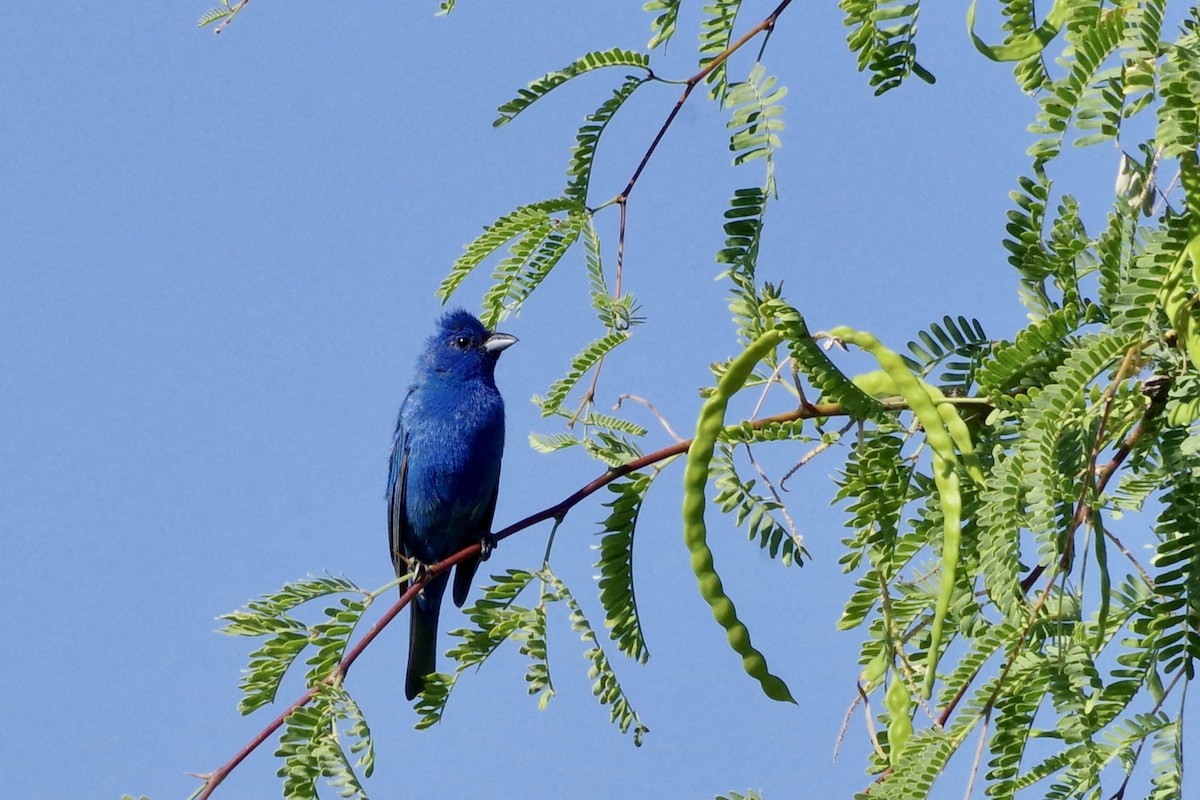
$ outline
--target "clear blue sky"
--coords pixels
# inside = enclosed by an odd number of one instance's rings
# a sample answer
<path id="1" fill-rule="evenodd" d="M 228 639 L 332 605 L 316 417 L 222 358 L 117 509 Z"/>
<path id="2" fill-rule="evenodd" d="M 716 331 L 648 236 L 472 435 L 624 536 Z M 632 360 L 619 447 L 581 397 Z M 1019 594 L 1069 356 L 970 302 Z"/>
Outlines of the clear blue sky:
<path id="1" fill-rule="evenodd" d="M 6 797 L 186 797 L 195 782 L 182 773 L 217 768 L 269 719 L 237 716 L 237 683 L 250 643 L 215 635 L 216 616 L 307 572 L 341 572 L 369 588 L 389 581 L 383 493 L 393 416 L 439 307 L 432 293 L 465 242 L 510 207 L 557 194 L 577 123 L 618 84 L 620 72 L 581 79 L 499 132 L 489 126 L 496 107 L 527 81 L 592 49 L 645 47 L 649 18 L 632 3 L 469 3 L 442 19 L 429 3 L 254 4 L 219 38 L 194 28 L 204 4 L 28 4 L 9 16 L 0 61 L 0 408 L 0 500 L 6 610 L 0 778 Z M 552 622 L 552 664 L 559 696 L 542 712 L 525 692 L 515 647 L 461 683 L 441 726 L 419 734 L 401 688 L 407 623 L 395 625 L 357 664 L 348 681 L 375 729 L 378 763 L 372 796 L 706 796 L 755 787 L 771 798 L 844 796 L 864 786 L 862 720 L 854 721 L 837 764 L 831 760 L 843 714 L 853 698 L 858 636 L 833 629 L 852 579 L 838 570 L 841 513 L 829 506 L 837 454 L 808 466 L 788 497 L 814 560 L 801 571 L 773 564 L 738 532 L 712 521 L 717 562 L 759 645 L 799 699 L 798 708 L 769 703 L 745 676 L 697 593 L 679 534 L 679 468 L 656 483 L 637 538 L 638 592 L 653 658 L 641 668 L 610 651 L 634 705 L 652 730 L 639 751 L 591 696 L 581 646 L 561 614 Z M 993 337 L 1010 336 L 1024 318 L 1001 244 L 1008 192 L 1023 169 L 1033 102 L 1017 93 L 1007 68 L 983 61 L 969 46 L 959 4 L 924 4 L 920 61 L 940 78 L 876 99 L 855 69 L 834 4 L 797 3 L 782 19 L 766 63 L 790 90 L 778 176 L 782 200 L 771 208 L 761 276 L 780 281 L 816 329 L 844 323 L 870 329 L 898 346 L 943 313 L 977 315 Z M 650 320 L 603 375 L 602 403 L 627 390 L 653 400 L 682 432 L 690 431 L 709 364 L 736 349 L 713 254 L 721 245 L 720 216 L 733 189 L 760 183 L 758 167 L 730 169 L 722 115 L 700 101 L 688 105 L 631 199 L 626 282 Z M 598 331 L 590 324 L 579 252 L 504 329 L 522 338 L 499 364 L 510 433 L 496 524 L 504 525 L 562 498 L 600 471 L 578 453 L 538 456 L 525 444 L 528 431 L 553 431 L 527 400 L 565 372 L 569 356 Z M 675 87 L 650 87 L 623 111 L 599 161 L 594 201 L 619 191 L 677 94 Z M 593 501 L 571 513 L 556 544 L 554 563 L 599 626 L 591 547 L 603 510 Z M 279 794 L 271 746 L 250 757 L 217 796 L 268 797 Z M 1084 156 L 1072 186 L 1102 214 L 1113 159 Z M 505 541 L 490 567 L 537 567 L 548 527 Z M 656 71 L 676 78 L 693 72 L 695 9 Z M 475 309 L 487 282 L 483 275 L 465 285 L 458 301 Z M 669 441 L 647 415 L 633 415 L 652 427 L 650 447 Z M 745 3 L 747 21 L 764 15 L 774 3 Z M 599 220 L 611 248 L 616 217 Z M 801 450 L 772 454 L 785 467 Z"/>

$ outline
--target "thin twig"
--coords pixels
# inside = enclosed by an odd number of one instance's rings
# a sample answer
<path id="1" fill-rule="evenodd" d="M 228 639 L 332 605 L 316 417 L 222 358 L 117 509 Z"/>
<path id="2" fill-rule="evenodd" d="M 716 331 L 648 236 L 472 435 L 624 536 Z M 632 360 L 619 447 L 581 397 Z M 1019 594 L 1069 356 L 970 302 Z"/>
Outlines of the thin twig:
<path id="1" fill-rule="evenodd" d="M 1138 424 L 1124 440 L 1111 459 L 1097 471 L 1094 492 L 1097 496 L 1102 494 L 1108 483 L 1142 438 L 1150 432 L 1157 418 L 1165 406 L 1168 386 L 1164 381 L 1155 385 L 1150 395 L 1150 403 Z M 1038 564 L 1021 582 L 1021 589 L 1027 593 L 1045 570 L 1045 565 Z M 1069 531 L 1072 535 L 1082 521 L 1082 507 L 1076 509 Z M 1138 569 L 1144 575 L 1146 571 Z"/>
<path id="2" fill-rule="evenodd" d="M 785 483 L 800 469 L 821 453 L 833 446 L 835 440 L 831 439 L 827 439 L 814 447 L 799 460 L 780 480 L 779 486 L 781 490 L 786 491 Z M 859 422 L 852 419 L 837 431 L 839 439 L 843 435 L 855 425 Z"/>
<path id="3" fill-rule="evenodd" d="M 990 726 L 990 709 L 984 716 L 977 747 L 969 774 L 969 778 L 964 795 L 964 800 L 969 800 L 973 792 L 973 788 L 979 772 L 984 752 L 986 747 L 988 730 Z"/>
<path id="4" fill-rule="evenodd" d="M 236 15 L 248 4 L 249 0 L 241 0 L 231 7 L 230 12 L 221 22 L 217 24 L 213 31 L 214 35 L 219 35 L 223 31 L 225 27 L 231 23 Z"/>
<path id="5" fill-rule="evenodd" d="M 649 410 L 656 418 L 660 424 L 674 441 L 680 442 L 684 439 L 676 433 L 668 421 L 655 405 L 643 398 L 632 394 L 626 393 L 619 396 L 613 410 L 619 410 L 623 401 L 627 399 L 639 403 Z"/>
<path id="6" fill-rule="evenodd" d="M 628 209 L 628 199 L 646 167 L 663 139 L 696 86 L 746 44 L 765 31 L 769 34 L 773 31 L 778 18 L 793 0 L 783 0 L 768 16 L 755 25 L 695 74 L 686 79 L 683 91 L 641 158 L 625 187 L 619 194 L 603 205 L 616 204 L 619 208 L 619 225 L 613 299 L 619 300 L 622 293 Z M 594 399 L 603 359 L 594 368 L 592 384 L 583 406 Z"/>

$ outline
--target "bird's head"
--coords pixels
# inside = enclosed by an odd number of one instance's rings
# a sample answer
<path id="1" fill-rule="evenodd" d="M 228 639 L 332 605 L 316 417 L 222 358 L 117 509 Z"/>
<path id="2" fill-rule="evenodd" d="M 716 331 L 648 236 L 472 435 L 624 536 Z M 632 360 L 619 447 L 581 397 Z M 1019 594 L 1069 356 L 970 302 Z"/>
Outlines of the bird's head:
<path id="1" fill-rule="evenodd" d="M 462 309 L 448 311 L 438 322 L 437 333 L 428 340 L 422 360 L 423 367 L 432 374 L 468 379 L 479 377 L 492 380 L 497 361 L 501 352 L 518 341 L 516 337 L 508 334 L 490 331 L 473 315 Z"/>

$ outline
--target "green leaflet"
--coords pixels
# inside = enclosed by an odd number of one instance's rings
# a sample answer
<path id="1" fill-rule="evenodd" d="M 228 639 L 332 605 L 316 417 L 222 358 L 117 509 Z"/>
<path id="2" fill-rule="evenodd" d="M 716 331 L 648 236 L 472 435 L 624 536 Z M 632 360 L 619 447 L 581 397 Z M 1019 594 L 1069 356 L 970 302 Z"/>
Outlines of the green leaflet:
<path id="1" fill-rule="evenodd" d="M 635 67 L 649 70 L 649 55 L 619 48 L 613 48 L 608 50 L 589 52 L 562 69 L 550 72 L 529 83 L 527 87 L 518 91 L 517 95 L 498 108 L 499 115 L 493 122 L 493 127 L 500 127 L 510 122 L 531 105 L 557 87 L 578 76 L 599 69 L 618 66 Z"/>
<path id="2" fill-rule="evenodd" d="M 765 296 L 775 297 L 774 289 L 768 285 L 760 289 L 756 281 L 757 260 L 767 199 L 764 188 L 754 187 L 735 190 L 724 216 L 723 230 L 725 234 L 724 247 L 715 254 L 717 263 L 729 266 L 719 277 L 728 278 L 731 285 L 730 310 L 738 327 L 739 338 L 745 343 L 753 341 L 774 325 L 774 321 L 768 318 L 764 304 Z"/>
<path id="3" fill-rule="evenodd" d="M 248 602 L 245 609 L 220 616 L 226 624 L 219 630 L 227 635 L 265 637 L 263 644 L 253 652 L 240 684 L 243 696 L 239 703 L 239 712 L 248 714 L 275 700 L 282 680 L 296 659 L 312 644 L 316 650 L 309 660 L 308 685 L 314 685 L 332 672 L 342 657 L 351 635 L 366 606 L 363 600 L 339 597 L 339 605 L 325 610 L 326 620 L 311 627 L 288 613 L 302 604 L 334 594 L 364 594 L 360 588 L 347 579 L 328 576 L 310 578 L 285 585 L 279 591 Z"/>
<path id="4" fill-rule="evenodd" d="M 1181 42 L 1181 46 L 1167 49 L 1163 58 L 1158 61 L 1159 77 L 1159 88 L 1163 101 L 1158 108 L 1158 123 L 1154 138 L 1157 146 L 1162 147 L 1165 158 L 1180 157 L 1195 150 L 1200 132 L 1200 123 L 1195 112 L 1200 100 L 1200 60 L 1195 57 L 1196 37 L 1193 31 L 1188 42 Z"/>
<path id="5" fill-rule="evenodd" d="M 530 659 L 525 678 L 529 693 L 539 695 L 539 707 L 544 707 L 554 695 L 546 644 L 548 608 L 559 602 L 566 605 L 571 626 L 587 645 L 583 656 L 592 664 L 593 693 L 610 711 L 613 723 L 623 732 L 631 732 L 637 746 L 648 730 L 631 706 L 589 622 L 567 587 L 545 564 L 538 572 L 510 569 L 505 574 L 492 576 L 493 583 L 484 587 L 478 600 L 464 610 L 471 626 L 452 631 L 450 635 L 459 641 L 447 653 L 455 662 L 455 673 L 432 675 L 415 704 L 420 718 L 415 726 L 422 730 L 440 722 L 450 695 L 462 674 L 469 669 L 478 668 L 507 640 L 517 641 L 519 653 Z M 535 580 L 541 585 L 536 607 L 524 607 L 515 602 Z"/>
<path id="6" fill-rule="evenodd" d="M 546 397 L 539 402 L 543 417 L 551 416 L 558 412 L 569 393 L 587 372 L 609 353 L 629 339 L 631 335 L 624 331 L 616 331 L 599 338 L 588 344 L 572 361 L 568 374 L 553 384 L 548 391 Z"/>
<path id="7" fill-rule="evenodd" d="M 787 523 L 779 521 L 777 514 L 784 509 L 778 500 L 756 494 L 754 480 L 742 481 L 735 466 L 731 446 L 720 441 L 715 452 L 713 462 L 714 485 L 718 492 L 711 502 L 727 514 L 734 514 L 736 526 L 745 527 L 749 540 L 756 540 L 772 559 L 778 558 L 786 566 L 801 566 L 807 553 L 800 536 Z M 790 428 L 788 438 L 795 438 L 796 430 Z"/>
<path id="8" fill-rule="evenodd" d="M 1200 481 L 1190 475 L 1179 479 L 1163 500 L 1164 508 L 1159 516 L 1156 531 L 1159 541 L 1153 562 L 1156 569 L 1155 586 L 1160 598 L 1154 607 L 1154 626 L 1163 632 L 1160 644 L 1162 661 L 1167 674 L 1183 670 L 1190 679 L 1195 673 L 1195 661 L 1200 660 Z"/>
<path id="9" fill-rule="evenodd" d="M 584 124 L 577 131 L 575 145 L 572 149 L 567 171 L 569 182 L 564 192 L 564 196 L 575 201 L 581 206 L 586 206 L 595 154 L 601 136 L 617 112 L 639 87 L 650 79 L 646 76 L 628 76 L 623 84 L 598 108 L 586 117 Z"/>
<path id="10" fill-rule="evenodd" d="M 644 322 L 636 297 L 627 291 L 621 293 L 620 297 L 614 297 L 609 289 L 603 266 L 600 241 L 591 216 L 585 218 L 582 235 L 585 257 L 585 265 L 588 276 L 592 305 L 602 326 L 608 331 L 625 331 Z"/>
<path id="11" fill-rule="evenodd" d="M 1044 135 L 1027 151 L 1039 162 L 1058 156 L 1070 120 L 1074 117 L 1080 129 L 1099 131 L 1077 140 L 1077 145 L 1084 146 L 1116 137 L 1123 114 L 1123 97 L 1120 91 L 1105 91 L 1104 82 L 1110 78 L 1115 80 L 1120 71 L 1101 68 L 1119 46 L 1125 23 L 1119 14 L 1104 15 L 1099 22 L 1075 39 L 1070 70 L 1066 76 L 1053 84 L 1053 90 L 1039 100 L 1040 110 L 1036 122 L 1029 127 L 1032 133 Z M 1061 23 L 1068 3 L 1064 0 L 1057 0 L 1040 31 L 1057 20 Z"/>
<path id="12" fill-rule="evenodd" d="M 836 367 L 825 352 L 813 339 L 801 314 L 781 301 L 764 304 L 764 313 L 769 312 L 777 317 L 779 328 L 785 332 L 789 350 L 798 370 L 803 373 L 820 392 L 822 401 L 838 403 L 851 418 L 860 420 L 875 419 L 883 412 L 880 403 L 856 386 L 841 370 Z"/>
<path id="13" fill-rule="evenodd" d="M 909 497 L 913 471 L 912 461 L 901 457 L 905 439 L 897 433 L 870 427 L 856 441 L 837 479 L 839 489 L 833 499 L 834 504 L 846 500 L 849 517 L 844 524 L 854 533 L 842 541 L 848 550 L 840 562 L 846 572 L 857 568 L 864 556 L 886 570 L 886 578 L 891 579 L 901 565 L 893 557 L 897 550 L 902 510 Z M 844 629 L 862 623 L 867 610 L 874 605 L 878 580 L 864 582 L 871 588 L 870 597 L 865 597 L 861 613 L 851 613 L 849 604 L 838 626 Z"/>
<path id="14" fill-rule="evenodd" d="M 933 728 L 919 731 L 906 740 L 896 758 L 895 770 L 891 778 L 873 786 L 870 794 L 858 794 L 856 798 L 899 800 L 909 800 L 928 797 L 936 780 L 940 775 L 945 765 L 961 743 L 961 736 L 955 736 L 947 731 Z"/>
<path id="15" fill-rule="evenodd" d="M 903 356 L 910 369 L 919 375 L 928 379 L 934 368 L 942 364 L 945 370 L 936 379 L 940 386 L 965 392 L 973 385 L 980 362 L 990 349 L 991 343 L 977 319 L 968 320 L 960 315 L 956 320 L 946 314 L 940 323 L 934 322 L 925 330 L 918 332 L 919 341 L 910 341 L 907 347 L 912 356 Z M 966 359 L 954 361 L 949 359 Z"/>
<path id="16" fill-rule="evenodd" d="M 1154 764 L 1153 789 L 1150 796 L 1151 800 L 1171 800 L 1182 797 L 1182 777 L 1184 760 L 1183 745 L 1183 717 L 1181 715 L 1169 725 L 1165 725 L 1155 733 L 1150 763 Z"/>
<path id="17" fill-rule="evenodd" d="M 583 655 L 590 663 L 589 676 L 594 679 L 592 693 L 602 705 L 608 706 L 611 721 L 623 733 L 631 733 L 635 746 L 641 746 L 645 735 L 649 731 L 629 702 L 601 646 L 593 628 L 576 600 L 563 583 L 544 566 L 540 575 L 553 586 L 567 606 L 572 629 L 578 634 L 587 647 Z"/>
<path id="18" fill-rule="evenodd" d="M 1011 623 L 1022 620 L 1028 615 L 1028 605 L 1020 584 L 1020 556 L 1022 517 L 1024 506 L 1024 497 L 1021 481 L 1024 462 L 1018 453 L 1013 453 L 994 463 L 981 496 L 982 503 L 978 516 L 980 531 L 980 566 L 984 588 L 990 600 Z"/>
<path id="19" fill-rule="evenodd" d="M 1020 331 L 1013 342 L 1000 342 L 994 345 L 989 355 L 984 359 L 978 372 L 978 380 L 981 387 L 998 407 L 1020 406 L 1010 398 L 1015 393 L 1026 394 L 1027 387 L 1040 387 L 1048 381 L 1053 370 L 1057 368 L 1065 357 L 1072 342 L 1069 336 L 1079 325 L 1079 313 L 1073 305 L 1052 313 L 1044 319 L 1035 322 Z"/>
<path id="20" fill-rule="evenodd" d="M 197 27 L 202 28 L 229 18 L 233 12 L 232 8 L 228 5 L 228 0 L 222 0 L 222 5 L 214 7 L 204 14 L 197 22 Z"/>
<path id="21" fill-rule="evenodd" d="M 1056 557 L 1059 546 L 1058 536 L 1063 518 L 1068 520 L 1078 492 L 1074 477 L 1085 467 L 1086 454 L 1080 441 L 1064 439 L 1064 432 L 1072 429 L 1071 421 L 1085 403 L 1089 384 L 1118 361 L 1132 343 L 1130 338 L 1111 331 L 1084 337 L 1052 375 L 1052 382 L 1035 397 L 1025 418 L 1025 434 L 1017 446 L 1025 465 L 1022 476 L 1026 500 L 1024 524 L 1039 540 L 1044 565 Z"/>
<path id="22" fill-rule="evenodd" d="M 510 248 L 510 256 L 500 261 L 492 273 L 492 285 L 485 294 L 483 301 L 484 312 L 480 320 L 491 329 L 505 317 L 518 311 L 524 302 L 556 266 L 581 233 L 586 214 L 572 213 L 562 220 L 547 218 L 528 228 Z"/>
<path id="23" fill-rule="evenodd" d="M 277 773 L 283 780 L 284 795 L 289 798 L 317 799 L 319 781 L 323 778 L 345 800 L 366 800 L 367 796 L 355 770 L 357 765 L 367 777 L 373 769 L 374 753 L 369 731 L 357 703 L 339 686 L 323 684 L 308 706 L 295 709 L 286 720 L 276 755 L 284 760 Z M 352 753 L 361 753 L 355 764 L 350 761 Z M 342 740 L 349 741 L 349 754 Z"/>

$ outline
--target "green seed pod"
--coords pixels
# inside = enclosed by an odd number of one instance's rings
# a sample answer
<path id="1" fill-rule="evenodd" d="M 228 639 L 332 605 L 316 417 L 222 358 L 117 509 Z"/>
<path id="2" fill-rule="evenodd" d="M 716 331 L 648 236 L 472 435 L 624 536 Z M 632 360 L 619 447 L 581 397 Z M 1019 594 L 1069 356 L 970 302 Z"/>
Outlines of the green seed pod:
<path id="1" fill-rule="evenodd" d="M 938 595 L 935 606 L 924 688 L 925 696 L 931 698 L 944 629 L 945 618 L 948 612 L 956 577 L 960 551 L 962 498 L 956 467 L 955 441 L 947 428 L 947 418 L 939 408 L 946 407 L 961 422 L 951 403 L 937 403 L 926 386 L 909 368 L 900 356 L 884 346 L 871 334 L 843 326 L 831 330 L 830 335 L 855 345 L 874 356 L 882 369 L 893 381 L 909 407 L 923 427 L 932 456 L 933 473 L 943 517 L 942 569 Z M 969 433 L 960 445 L 973 454 Z"/>
<path id="2" fill-rule="evenodd" d="M 946 428 L 936 404 L 919 379 L 908 367 L 901 356 L 881 344 L 873 335 L 843 326 L 831 330 L 830 334 L 844 341 L 857 346 L 874 356 L 882 369 L 893 381 L 897 390 L 925 429 L 926 439 L 930 448 L 956 464 L 953 441 Z"/>
<path id="3" fill-rule="evenodd" d="M 879 651 L 863 669 L 860 674 L 859 680 L 864 692 L 870 692 L 881 683 L 886 674 L 891 662 L 889 647 L 883 646 Z"/>
<path id="4" fill-rule="evenodd" d="M 952 598 L 961 548 L 961 519 L 962 503 L 958 475 L 953 465 L 934 452 L 933 457 L 933 471 L 943 517 L 943 532 L 941 570 L 938 596 L 936 598 L 924 686 L 924 694 L 926 698 L 932 697 L 933 689 L 943 636 L 944 624 Z"/>
<path id="5" fill-rule="evenodd" d="M 894 397 L 901 395 L 894 381 L 884 370 L 875 370 L 852 377 L 850 381 L 865 393 L 876 398 Z"/>
<path id="6" fill-rule="evenodd" d="M 981 463 L 975 450 L 969 429 L 953 403 L 948 402 L 941 390 L 929 384 L 922 382 L 924 387 L 935 402 L 945 428 L 953 441 L 967 473 L 977 485 L 984 486 L 984 476 Z"/>
<path id="7" fill-rule="evenodd" d="M 884 703 L 890 717 L 888 729 L 889 763 L 894 767 L 899 760 L 900 753 L 912 734 L 913 728 L 911 716 L 912 698 L 906 685 L 899 675 L 894 674 L 886 693 Z"/>
<path id="8" fill-rule="evenodd" d="M 684 477 L 683 524 L 684 541 L 690 553 L 690 561 L 702 596 L 708 603 L 715 619 L 725 630 L 732 649 L 742 657 L 744 671 L 759 682 L 765 694 L 771 699 L 795 703 L 786 683 L 769 671 L 765 658 L 751 643 L 748 628 L 738 619 L 734 604 L 724 591 L 722 583 L 714 568 L 712 553 L 707 544 L 707 531 L 704 516 L 707 504 L 705 493 L 715 444 L 724 427 L 724 418 L 729 398 L 742 388 L 754 367 L 783 341 L 783 334 L 776 329 L 763 334 L 732 362 L 703 406 L 697 421 L 695 436 L 688 451 Z"/>

